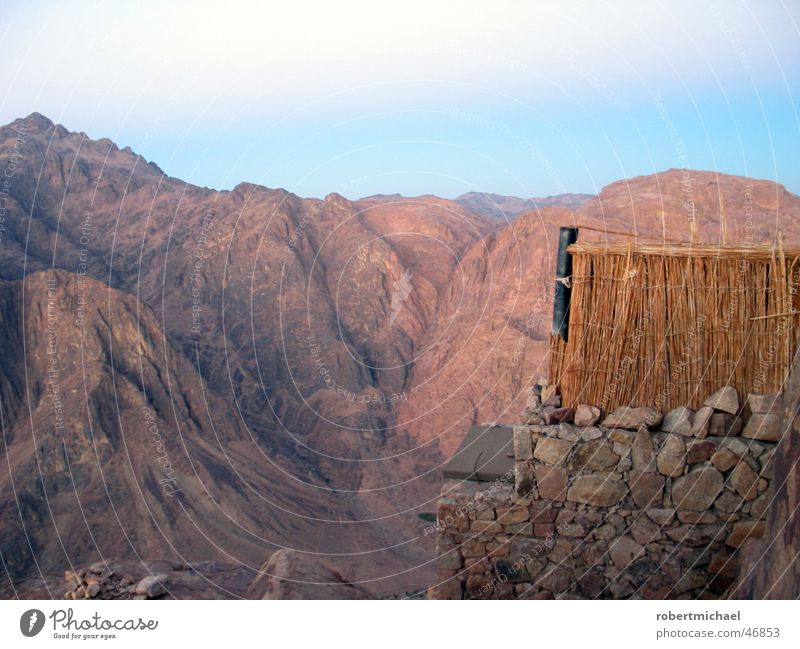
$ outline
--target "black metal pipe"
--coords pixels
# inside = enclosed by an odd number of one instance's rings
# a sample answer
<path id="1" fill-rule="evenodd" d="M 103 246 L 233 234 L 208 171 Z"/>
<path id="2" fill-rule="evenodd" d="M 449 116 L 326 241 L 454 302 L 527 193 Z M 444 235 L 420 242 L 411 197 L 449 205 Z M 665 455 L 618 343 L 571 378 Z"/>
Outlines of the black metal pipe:
<path id="1" fill-rule="evenodd" d="M 578 237 L 578 228 L 572 227 L 560 227 L 559 242 L 556 269 L 556 277 L 554 299 L 552 333 L 567 341 L 571 290 L 572 268 L 572 258 L 567 250 L 568 246 L 576 242 Z"/>

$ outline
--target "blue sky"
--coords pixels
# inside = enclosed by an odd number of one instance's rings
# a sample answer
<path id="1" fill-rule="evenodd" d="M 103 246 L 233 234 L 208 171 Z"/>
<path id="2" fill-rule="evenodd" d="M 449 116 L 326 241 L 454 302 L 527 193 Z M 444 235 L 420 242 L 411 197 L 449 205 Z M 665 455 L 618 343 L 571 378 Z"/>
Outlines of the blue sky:
<path id="1" fill-rule="evenodd" d="M 485 191 L 529 197 L 569 192 L 594 193 L 611 181 L 680 166 L 774 179 L 800 194 L 800 120 L 794 94 L 800 89 L 799 3 L 695 0 L 691 2 L 424 2 L 384 3 L 344 0 L 334 3 L 90 3 L 7 2 L 0 21 L 6 53 L 4 90 L 0 92 L 0 119 L 3 123 L 36 110 L 71 128 L 133 148 L 170 174 L 200 185 L 225 189 L 244 181 L 285 188 L 304 196 L 323 196 L 333 190 L 352 198 L 376 193 L 433 194 L 452 197 L 467 191 Z"/>

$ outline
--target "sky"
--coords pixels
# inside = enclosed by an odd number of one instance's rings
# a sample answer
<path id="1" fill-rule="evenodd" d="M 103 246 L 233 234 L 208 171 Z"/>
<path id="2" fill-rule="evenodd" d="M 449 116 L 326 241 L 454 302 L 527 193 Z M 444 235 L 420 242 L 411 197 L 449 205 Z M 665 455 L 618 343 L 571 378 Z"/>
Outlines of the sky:
<path id="1" fill-rule="evenodd" d="M 378 193 L 434 194 L 450 198 L 473 190 L 528 197 L 574 192 L 595 193 L 614 180 L 685 167 L 771 179 L 800 194 L 800 120 L 796 98 L 800 85 L 800 2 L 783 0 L 751 2 L 740 0 L 547 2 L 406 0 L 402 2 L 339 0 L 335 2 L 52 2 L 4 0 L 0 20 L 5 55 L 0 103 L 1 124 L 37 111 L 73 130 L 128 146 L 172 175 L 201 186 L 228 190 L 244 180 L 319 198 L 334 191 L 353 199 Z"/>

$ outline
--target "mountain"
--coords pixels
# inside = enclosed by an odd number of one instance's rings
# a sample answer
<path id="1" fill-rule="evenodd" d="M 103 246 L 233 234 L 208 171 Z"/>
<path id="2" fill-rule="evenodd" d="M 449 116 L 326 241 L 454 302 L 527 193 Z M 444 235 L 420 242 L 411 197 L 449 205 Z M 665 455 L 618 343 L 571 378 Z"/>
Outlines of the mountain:
<path id="1" fill-rule="evenodd" d="M 460 202 L 433 197 L 374 196 L 352 202 L 334 193 L 320 200 L 244 183 L 227 192 L 197 187 L 169 177 L 129 149 L 74 133 L 36 113 L 0 129 L 0 151 L 16 162 L 5 190 L 0 235 L 0 326 L 6 344 L 0 366 L 0 415 L 4 434 L 0 542 L 4 567 L 13 581 L 42 578 L 110 556 L 122 560 L 174 560 L 245 566 L 256 578 L 278 548 L 290 553 L 275 558 L 285 572 L 335 575 L 335 581 L 383 598 L 421 589 L 432 579 L 433 546 L 420 515 L 435 510 L 442 465 L 472 422 L 516 420 L 528 385 L 545 373 L 556 234 L 562 224 L 687 239 L 692 205 L 704 239 L 719 240 L 721 211 L 726 214 L 729 236 L 771 242 L 780 231 L 790 240 L 800 241 L 800 200 L 775 183 L 680 169 L 615 183 L 581 206 L 538 206 L 507 223 Z M 605 236 L 587 228 L 580 237 Z"/>
<path id="2" fill-rule="evenodd" d="M 593 195 L 586 194 L 566 193 L 553 196 L 523 199 L 518 197 L 480 192 L 468 192 L 456 198 L 455 202 L 478 214 L 504 221 L 512 220 L 521 214 L 527 212 L 550 207 L 560 207 L 575 210 L 583 206 L 592 199 Z"/>

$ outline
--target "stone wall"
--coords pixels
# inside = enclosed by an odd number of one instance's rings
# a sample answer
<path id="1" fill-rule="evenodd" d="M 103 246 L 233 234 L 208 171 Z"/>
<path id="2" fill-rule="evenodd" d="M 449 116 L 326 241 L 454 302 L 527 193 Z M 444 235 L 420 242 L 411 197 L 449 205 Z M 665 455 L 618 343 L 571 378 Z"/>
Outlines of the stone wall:
<path id="1" fill-rule="evenodd" d="M 525 424 L 514 428 L 515 484 L 448 482 L 443 485 L 436 526 L 438 581 L 432 596 L 441 598 L 714 598 L 724 595 L 737 574 L 737 551 L 746 539 L 761 536 L 770 496 L 770 480 L 779 428 L 772 419 L 779 401 L 774 397 L 751 395 L 742 406 L 733 388 L 725 388 L 710 397 L 697 413 L 681 407 L 663 417 L 651 408 L 619 408 L 599 422 L 600 412 L 595 408 L 562 409 L 555 391 L 539 385 L 530 397 Z"/>

